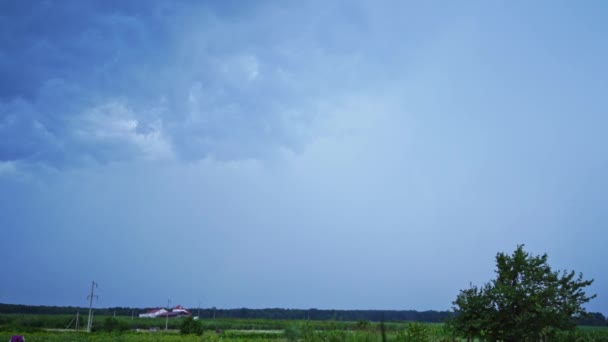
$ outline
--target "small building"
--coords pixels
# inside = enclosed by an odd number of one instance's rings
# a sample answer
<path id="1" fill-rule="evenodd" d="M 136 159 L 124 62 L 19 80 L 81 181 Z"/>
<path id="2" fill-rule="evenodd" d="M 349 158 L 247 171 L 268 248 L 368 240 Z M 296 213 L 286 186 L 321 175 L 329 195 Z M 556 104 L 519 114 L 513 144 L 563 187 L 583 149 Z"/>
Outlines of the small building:
<path id="1" fill-rule="evenodd" d="M 191 316 L 191 313 L 182 306 L 178 305 L 173 310 L 169 311 L 162 308 L 158 309 L 154 309 L 147 312 L 148 313 L 139 314 L 139 318 L 146 318 L 169 317 L 174 317 Z"/>
<path id="2" fill-rule="evenodd" d="M 140 318 L 149 318 L 162 317 L 162 315 L 166 315 L 168 311 L 162 308 L 158 309 L 153 309 L 145 313 L 139 315 Z"/>
<path id="3" fill-rule="evenodd" d="M 166 312 L 159 315 L 159 317 L 174 317 L 191 316 L 191 313 L 182 306 L 178 305 L 170 312 Z"/>

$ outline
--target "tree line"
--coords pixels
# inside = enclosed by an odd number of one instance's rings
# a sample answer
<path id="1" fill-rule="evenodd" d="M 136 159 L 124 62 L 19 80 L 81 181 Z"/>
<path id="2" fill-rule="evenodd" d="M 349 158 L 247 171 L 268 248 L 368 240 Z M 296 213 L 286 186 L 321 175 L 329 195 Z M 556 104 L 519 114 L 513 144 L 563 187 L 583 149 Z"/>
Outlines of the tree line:
<path id="1" fill-rule="evenodd" d="M 223 318 L 244 319 L 266 319 L 289 320 L 323 320 L 356 321 L 363 320 L 380 322 L 381 321 L 415 321 L 437 323 L 445 321 L 452 313 L 448 311 L 437 311 L 431 310 L 427 311 L 405 310 L 345 310 L 301 309 L 268 308 L 262 309 L 238 308 L 229 309 L 214 308 L 188 308 L 193 315 L 199 315 L 203 319 Z M 84 313 L 88 312 L 88 308 L 68 306 L 39 306 L 8 304 L 0 304 L 0 314 L 56 314 L 71 315 L 77 312 Z M 94 308 L 96 315 L 136 316 L 155 308 L 108 307 L 110 308 Z"/>
<path id="2" fill-rule="evenodd" d="M 190 308 L 189 311 L 203 319 L 223 318 L 245 319 L 307 320 L 369 321 L 377 322 L 384 321 L 413 321 L 435 323 L 444 322 L 455 314 L 450 311 L 437 311 L 431 310 L 427 311 L 405 310 L 337 310 L 311 309 L 295 309 L 273 308 L 258 309 L 242 308 L 227 309 L 217 308 Z M 39 306 L 8 304 L 0 304 L 0 314 L 14 314 L 73 315 L 78 311 L 82 314 L 88 312 L 88 308 L 84 307 L 64 306 Z M 110 308 L 95 308 L 95 314 L 106 316 L 136 316 L 155 308 L 108 307 Z M 579 318 L 575 321 L 579 325 L 594 326 L 608 326 L 608 321 L 602 313 L 593 312 Z"/>

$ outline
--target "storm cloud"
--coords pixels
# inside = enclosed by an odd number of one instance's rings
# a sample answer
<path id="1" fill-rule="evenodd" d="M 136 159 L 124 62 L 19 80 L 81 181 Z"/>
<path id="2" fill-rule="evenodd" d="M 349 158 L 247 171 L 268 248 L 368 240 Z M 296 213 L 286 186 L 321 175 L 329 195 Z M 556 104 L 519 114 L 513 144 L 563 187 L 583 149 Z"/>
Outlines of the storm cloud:
<path id="1" fill-rule="evenodd" d="M 495 252 L 510 251 L 523 242 L 534 254 L 548 253 L 552 267 L 578 270 L 596 281 L 592 290 L 599 294 L 588 309 L 607 313 L 604 272 L 608 182 L 607 126 L 608 48 L 602 42 L 608 29 L 602 4 L 498 3 L 308 2 L 237 2 L 3 1 L 0 5 L 0 218 L 4 243 L 20 250 L 0 249 L 8 271 L 24 282 L 0 284 L 0 302 L 81 306 L 90 280 L 100 283 L 100 306 L 152 306 L 172 303 L 225 307 L 299 307 L 381 309 L 448 309 L 459 290 L 471 282 L 479 284 L 491 278 Z"/>

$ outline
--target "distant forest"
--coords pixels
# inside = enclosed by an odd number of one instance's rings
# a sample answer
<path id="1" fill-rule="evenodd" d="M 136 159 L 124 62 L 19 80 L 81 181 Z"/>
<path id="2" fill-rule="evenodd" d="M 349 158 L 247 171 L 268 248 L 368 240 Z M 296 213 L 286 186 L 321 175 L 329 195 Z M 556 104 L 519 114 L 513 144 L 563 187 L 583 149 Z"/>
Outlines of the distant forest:
<path id="1" fill-rule="evenodd" d="M 256 309 L 241 308 L 231 309 L 203 308 L 190 308 L 189 310 L 193 315 L 197 315 L 204 319 L 223 318 L 256 319 L 299 320 L 308 320 L 369 321 L 379 322 L 384 321 L 388 322 L 395 321 L 415 321 L 433 323 L 443 322 L 454 313 L 450 311 L 443 311 L 387 310 L 332 310 L 310 309 L 284 309 L 278 308 Z M 74 314 L 78 311 L 85 314 L 88 310 L 86 307 L 38 306 L 7 304 L 0 303 L 0 314 Z M 95 315 L 109 315 L 126 316 L 137 315 L 156 308 L 141 308 L 114 307 L 110 308 L 94 308 Z M 581 318 L 576 322 L 580 325 L 595 326 L 608 326 L 608 321 L 602 313 L 590 313 L 585 317 Z"/>

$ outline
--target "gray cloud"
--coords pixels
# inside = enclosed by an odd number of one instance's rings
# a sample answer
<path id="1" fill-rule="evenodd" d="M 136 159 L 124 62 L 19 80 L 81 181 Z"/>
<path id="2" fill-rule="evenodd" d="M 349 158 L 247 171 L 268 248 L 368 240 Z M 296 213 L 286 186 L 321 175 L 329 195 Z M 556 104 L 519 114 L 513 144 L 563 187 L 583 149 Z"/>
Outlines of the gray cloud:
<path id="1" fill-rule="evenodd" d="M 283 65 L 278 53 L 267 50 L 273 47 L 251 41 L 248 45 L 247 25 L 233 29 L 231 19 L 218 17 L 213 8 L 199 8 L 187 13 L 185 9 L 146 2 L 140 6 L 88 6 L 81 2 L 69 2 L 64 4 L 40 3 L 27 12 L 30 5 L 11 3 L 4 4 L 1 45 L 5 47 L 0 66 L 2 74 L 10 76 L 0 81 L 2 144 L 0 160 L 43 163 L 58 166 L 86 160 L 105 162 L 113 160 L 136 159 L 146 154 L 150 134 L 162 138 L 167 150 L 181 158 L 197 159 L 211 156 L 218 159 L 255 158 L 281 148 L 296 148 L 300 143 L 291 126 L 302 127 L 308 119 L 306 103 L 311 95 L 297 88 L 309 80 L 294 80 L 302 75 Z M 291 85 L 280 79 L 292 77 Z"/>
<path id="2" fill-rule="evenodd" d="M 146 142 L 166 146 L 162 156 L 190 160 L 209 158 L 224 160 L 271 157 L 284 149 L 300 151 L 316 134 L 311 128 L 327 115 L 318 109 L 338 98 L 409 72 L 407 68 L 399 70 L 404 61 L 413 60 L 407 50 L 419 45 L 420 31 L 435 36 L 434 25 L 398 27 L 403 24 L 384 17 L 397 18 L 389 9 L 380 10 L 363 2 L 347 6 L 317 3 L 276 5 L 261 2 L 256 7 L 239 4 L 168 4 L 159 2 L 107 3 L 74 2 L 43 2 L 32 5 L 19 2 L 4 2 L 1 43 L 5 48 L 1 56 L 0 71 L 10 77 L 0 80 L 0 104 L 5 108 L 0 117 L 0 127 L 17 127 L 10 117 L 22 117 L 21 131 L 10 130 L 0 138 L 5 146 L 28 145 L 20 149 L 11 148 L 0 155 L 0 160 L 39 163 L 60 167 L 76 163 L 153 158 Z M 445 14 L 439 13 L 432 21 L 438 24 Z M 127 132 L 124 123 L 133 123 L 134 130 Z M 391 10 L 408 11 L 400 5 Z"/>
<path id="3" fill-rule="evenodd" d="M 90 117 L 96 108 L 115 101 L 127 89 L 124 80 L 120 80 L 129 64 L 141 58 L 152 41 L 144 33 L 143 23 L 134 16 L 122 13 L 120 8 L 106 12 L 95 6 L 88 7 L 85 3 L 75 1 L 58 4 L 51 2 L 41 2 L 33 5 L 19 2 L 6 2 L 2 5 L 5 16 L 1 22 L 3 34 L 0 43 L 5 49 L 0 67 L 3 73 L 10 76 L 0 81 L 0 126 L 2 130 L 0 145 L 6 147 L 0 154 L 0 159 L 31 163 L 42 163 L 54 166 L 63 166 L 79 162 L 88 158 L 101 161 L 114 159 L 114 155 L 132 154 L 121 150 L 132 148 L 132 144 L 125 144 L 112 134 L 107 134 L 107 138 L 87 136 L 87 131 L 94 122 Z M 118 148 L 106 153 L 102 150 L 113 144 Z M 104 124 L 102 119 L 97 124 Z M 99 144 L 93 143 L 96 138 Z M 85 121 L 88 126 L 82 126 Z"/>

